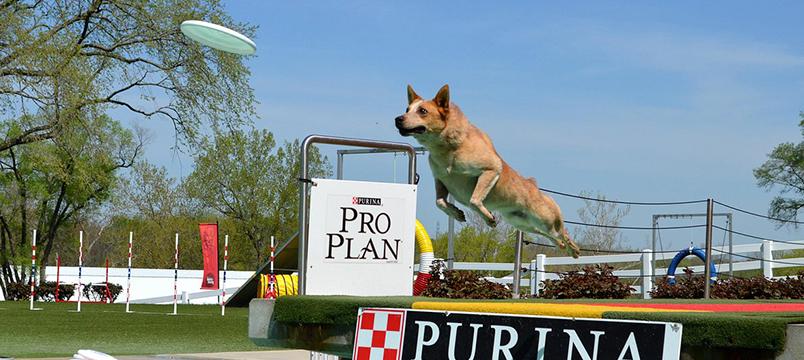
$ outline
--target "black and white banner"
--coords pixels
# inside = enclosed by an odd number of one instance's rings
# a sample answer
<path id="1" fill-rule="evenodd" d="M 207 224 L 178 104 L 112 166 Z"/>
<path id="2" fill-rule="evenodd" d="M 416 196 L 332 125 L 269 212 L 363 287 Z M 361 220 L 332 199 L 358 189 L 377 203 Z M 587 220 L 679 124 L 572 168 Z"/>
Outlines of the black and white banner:
<path id="1" fill-rule="evenodd" d="M 478 313 L 371 308 L 359 310 L 356 332 L 353 360 L 392 360 L 401 359 L 428 360 L 447 359 L 451 360 L 482 359 L 591 360 L 679 360 L 682 329 L 681 324 L 673 323 L 621 320 L 585 319 Z"/>

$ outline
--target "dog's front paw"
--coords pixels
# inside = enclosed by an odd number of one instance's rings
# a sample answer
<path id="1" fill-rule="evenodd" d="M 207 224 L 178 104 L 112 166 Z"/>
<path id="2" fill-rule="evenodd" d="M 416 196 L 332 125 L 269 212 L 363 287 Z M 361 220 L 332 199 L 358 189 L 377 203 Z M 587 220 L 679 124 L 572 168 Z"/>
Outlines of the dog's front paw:
<path id="1" fill-rule="evenodd" d="M 496 217 L 492 216 L 491 218 L 486 218 L 486 224 L 491 227 L 493 228 L 497 226 L 497 221 Z"/>

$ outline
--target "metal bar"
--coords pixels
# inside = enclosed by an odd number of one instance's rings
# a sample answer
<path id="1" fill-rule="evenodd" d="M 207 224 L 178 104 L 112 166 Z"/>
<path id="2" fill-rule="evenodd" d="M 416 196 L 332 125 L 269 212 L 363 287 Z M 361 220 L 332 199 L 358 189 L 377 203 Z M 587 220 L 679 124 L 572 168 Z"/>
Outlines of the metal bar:
<path id="1" fill-rule="evenodd" d="M 301 181 L 299 193 L 299 245 L 298 250 L 299 278 L 299 294 L 304 296 L 306 283 L 306 272 L 307 268 L 306 259 L 308 244 L 307 228 L 308 222 L 308 211 L 307 196 L 309 189 L 309 182 L 307 182 L 309 174 L 308 163 L 308 156 L 311 145 L 319 143 L 324 144 L 339 145 L 396 150 L 408 153 L 408 183 L 414 184 L 416 175 L 416 150 L 412 145 L 404 143 L 359 139 L 329 136 L 323 135 L 309 135 L 304 140 L 301 147 L 300 162 L 301 173 L 300 175 Z"/>
<path id="2" fill-rule="evenodd" d="M 343 164 L 344 160 L 343 155 L 340 151 L 338 151 L 337 156 L 337 163 L 336 178 L 339 180 L 343 179 Z"/>
<path id="3" fill-rule="evenodd" d="M 705 275 L 705 279 L 704 298 L 709 300 L 710 296 L 710 279 L 712 275 L 711 272 L 711 265 L 712 259 L 711 255 L 712 251 L 712 241 L 713 219 L 713 199 L 709 198 L 707 201 L 706 233 L 706 246 L 705 267 L 704 271 Z"/>
<path id="4" fill-rule="evenodd" d="M 658 221 L 659 215 L 653 215 L 652 220 L 652 249 L 653 253 L 656 253 L 656 247 L 657 233 Z M 654 256 L 651 260 L 651 268 L 652 274 L 656 274 L 656 259 Z"/>
<path id="5" fill-rule="evenodd" d="M 448 216 L 448 241 L 447 268 L 452 271 L 454 268 L 455 253 L 454 250 L 454 240 L 455 220 L 452 216 Z M 447 200 L 449 202 L 451 197 L 452 196 L 448 195 Z"/>
<path id="6" fill-rule="evenodd" d="M 337 155 L 347 155 L 364 154 L 387 153 L 394 153 L 407 152 L 407 150 L 389 149 L 373 148 L 371 149 L 345 149 L 337 150 Z M 418 153 L 422 153 L 426 152 L 426 148 L 422 147 L 413 147 L 414 151 Z"/>
<path id="7" fill-rule="evenodd" d="M 679 219 L 686 218 L 703 217 L 707 216 L 707 213 L 690 213 L 686 214 L 655 214 L 653 215 L 659 218 L 670 218 Z M 732 214 L 733 213 L 714 213 L 711 215 L 716 216 L 728 216 Z"/>
<path id="8" fill-rule="evenodd" d="M 518 230 L 516 234 L 517 239 L 516 240 L 515 254 L 514 265 L 513 277 L 512 292 L 512 298 L 516 299 L 520 298 L 521 269 L 522 265 L 521 257 L 521 253 L 523 241 L 523 232 Z"/>
<path id="9" fill-rule="evenodd" d="M 727 226 L 729 233 L 728 232 L 729 242 L 729 252 L 728 256 L 729 260 L 729 277 L 733 279 L 733 256 L 732 254 L 734 253 L 733 248 L 733 244 L 732 221 L 732 214 L 728 213 L 730 214 L 727 214 L 727 218 L 728 226 Z"/>

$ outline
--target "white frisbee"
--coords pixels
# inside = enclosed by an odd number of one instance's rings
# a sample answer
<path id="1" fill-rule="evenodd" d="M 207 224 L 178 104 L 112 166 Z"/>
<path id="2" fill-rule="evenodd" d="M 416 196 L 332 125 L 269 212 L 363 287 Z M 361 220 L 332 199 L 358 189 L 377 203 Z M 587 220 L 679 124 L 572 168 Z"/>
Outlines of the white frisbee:
<path id="1" fill-rule="evenodd" d="M 231 29 L 215 24 L 203 21 L 193 20 L 188 20 L 181 23 L 180 28 L 184 34 L 193 40 L 205 45 L 223 51 L 243 55 L 249 55 L 255 53 L 256 49 L 256 44 L 247 37 Z"/>
<path id="2" fill-rule="evenodd" d="M 73 359 L 82 360 L 117 360 L 117 359 L 107 354 L 98 351 L 92 350 L 80 350 L 75 354 L 73 355 Z"/>

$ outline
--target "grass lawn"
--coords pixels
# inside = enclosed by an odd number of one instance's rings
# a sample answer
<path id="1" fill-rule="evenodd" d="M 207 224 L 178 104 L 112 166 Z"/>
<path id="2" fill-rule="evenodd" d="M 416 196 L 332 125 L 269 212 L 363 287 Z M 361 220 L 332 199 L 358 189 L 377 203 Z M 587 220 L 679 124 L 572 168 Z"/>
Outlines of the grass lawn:
<path id="1" fill-rule="evenodd" d="M 227 308 L 225 317 L 220 316 L 220 307 L 212 305 L 179 305 L 177 316 L 165 315 L 172 312 L 172 305 L 131 305 L 132 313 L 125 313 L 125 304 L 82 304 L 82 313 L 68 312 L 77 308 L 75 303 L 35 303 L 43 311 L 28 311 L 29 302 L 0 302 L 0 357 L 45 357 L 70 356 L 80 349 L 92 349 L 115 355 L 137 355 L 258 350 L 267 350 L 252 344 L 247 335 L 248 317 L 248 308 Z"/>

